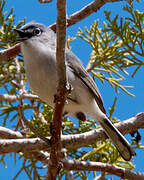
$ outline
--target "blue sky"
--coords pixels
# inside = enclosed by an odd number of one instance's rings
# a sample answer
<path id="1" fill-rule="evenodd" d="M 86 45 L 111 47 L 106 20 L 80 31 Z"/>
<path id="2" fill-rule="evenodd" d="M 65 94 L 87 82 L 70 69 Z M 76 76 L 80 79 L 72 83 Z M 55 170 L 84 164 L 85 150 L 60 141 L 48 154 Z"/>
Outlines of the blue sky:
<path id="1" fill-rule="evenodd" d="M 48 25 L 53 24 L 56 20 L 56 0 L 51 3 L 45 4 L 41 4 L 37 1 L 29 0 L 7 0 L 6 5 L 6 10 L 9 10 L 10 8 L 14 8 L 14 11 L 16 22 L 26 17 L 26 22 L 34 21 L 40 22 L 48 26 Z M 144 75 L 143 66 L 137 73 L 135 77 L 133 78 L 130 77 L 125 80 L 125 84 L 134 86 L 134 88 L 130 91 L 135 94 L 135 97 L 133 98 L 124 93 L 125 92 L 119 91 L 119 92 L 115 115 L 119 120 L 124 120 L 133 116 L 138 113 L 143 111 L 144 103 L 143 98 L 144 100 L 144 92 L 143 94 L 144 84 L 143 79 Z M 112 15 L 118 14 L 124 16 L 122 8 L 127 2 L 120 2 L 116 3 L 110 3 L 105 5 L 97 12 L 93 14 L 87 18 L 73 26 L 69 27 L 67 30 L 67 35 L 75 36 L 80 26 L 83 30 L 85 26 L 89 27 L 93 22 L 95 20 L 99 19 L 99 23 L 101 26 L 104 20 L 105 20 L 104 15 L 104 10 L 112 11 Z M 82 61 L 86 67 L 91 51 L 90 46 L 80 39 L 78 38 L 71 43 L 72 50 Z M 97 79 L 97 83 L 103 98 L 106 110 L 112 105 L 115 95 L 116 95 L 113 89 L 106 83 L 103 85 Z M 7 164 L 8 168 L 4 169 L 1 164 L 0 173 L 0 178 L 7 180 L 11 179 L 14 175 L 18 168 L 14 166 L 14 162 L 9 157 L 8 155 L 7 160 Z M 81 1 L 72 0 L 67 2 L 67 14 L 69 15 L 80 9 L 85 5 L 93 1 L 89 0 Z M 133 159 L 137 167 L 136 168 L 137 171 L 144 171 L 143 163 L 144 161 L 144 150 L 137 151 L 137 156 Z M 141 11 L 144 11 L 144 7 L 141 6 Z M 17 179 L 24 179 L 24 177 L 21 177 Z M 141 134 L 144 131 L 140 130 Z M 142 141 L 144 143 L 143 138 Z"/>

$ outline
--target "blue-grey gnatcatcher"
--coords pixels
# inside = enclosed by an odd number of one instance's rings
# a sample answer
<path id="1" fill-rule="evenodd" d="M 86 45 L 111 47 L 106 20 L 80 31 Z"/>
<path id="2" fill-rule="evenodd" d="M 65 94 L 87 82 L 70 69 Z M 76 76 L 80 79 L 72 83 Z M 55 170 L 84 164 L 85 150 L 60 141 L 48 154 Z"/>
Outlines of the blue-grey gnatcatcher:
<path id="1" fill-rule="evenodd" d="M 29 85 L 32 89 L 41 99 L 47 103 L 52 107 L 54 107 L 54 95 L 56 94 L 57 82 L 56 57 L 56 36 L 54 32 L 49 28 L 41 24 L 37 23 L 28 23 L 19 29 L 15 30 L 18 32 L 21 43 L 21 50 L 24 57 L 24 64 Z M 97 121 L 103 128 L 108 136 L 109 136 L 121 155 L 125 160 L 129 161 L 135 153 L 127 141 L 122 134 L 118 131 L 107 117 L 103 104 L 101 96 L 97 87 L 95 83 L 88 73 L 84 68 L 81 62 L 70 50 L 66 49 L 65 56 L 66 66 L 66 70 L 68 82 L 73 88 L 72 92 L 68 95 L 67 99 L 68 103 L 64 106 L 64 112 L 76 117 L 81 120 L 85 119 L 85 114 L 89 115 Z"/>

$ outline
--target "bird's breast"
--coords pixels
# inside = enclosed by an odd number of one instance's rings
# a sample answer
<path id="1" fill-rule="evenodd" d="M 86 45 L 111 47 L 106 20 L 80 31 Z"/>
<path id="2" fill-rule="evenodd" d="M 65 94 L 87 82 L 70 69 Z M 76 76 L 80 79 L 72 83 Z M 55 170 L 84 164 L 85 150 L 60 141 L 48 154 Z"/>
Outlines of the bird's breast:
<path id="1" fill-rule="evenodd" d="M 36 53 L 35 49 L 31 50 L 24 46 L 22 51 L 24 56 L 24 64 L 26 72 L 26 74 L 29 85 L 31 88 L 42 100 L 46 102 L 51 106 L 53 106 L 54 94 L 56 93 L 57 81 L 56 63 L 55 58 L 52 52 L 49 52 L 49 50 L 46 52 L 40 51 L 42 52 L 37 51 Z"/>

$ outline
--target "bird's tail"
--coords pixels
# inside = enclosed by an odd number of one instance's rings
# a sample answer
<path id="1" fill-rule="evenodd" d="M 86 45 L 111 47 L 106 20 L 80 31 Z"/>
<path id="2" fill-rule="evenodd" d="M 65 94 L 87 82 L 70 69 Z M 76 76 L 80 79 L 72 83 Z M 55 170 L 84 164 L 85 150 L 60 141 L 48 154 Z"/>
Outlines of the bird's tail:
<path id="1" fill-rule="evenodd" d="M 99 122 L 102 127 L 105 131 L 108 136 L 109 136 L 113 143 L 116 147 L 120 154 L 123 158 L 124 160 L 128 161 L 130 160 L 132 156 L 136 155 L 136 154 L 132 148 L 131 147 L 127 140 L 125 139 L 123 135 L 119 132 L 117 128 L 115 127 L 114 126 L 109 119 L 105 118 L 106 119 L 102 119 L 104 120 Z"/>

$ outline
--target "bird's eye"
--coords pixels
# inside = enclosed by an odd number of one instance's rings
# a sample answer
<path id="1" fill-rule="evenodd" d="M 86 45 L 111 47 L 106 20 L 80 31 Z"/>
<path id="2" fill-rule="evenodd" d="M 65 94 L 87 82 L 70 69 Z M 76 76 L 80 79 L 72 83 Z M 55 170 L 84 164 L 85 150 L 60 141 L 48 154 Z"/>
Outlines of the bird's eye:
<path id="1" fill-rule="evenodd" d="M 34 29 L 33 33 L 34 35 L 38 35 L 39 36 L 42 32 L 40 28 L 35 28 L 37 29 Z"/>

